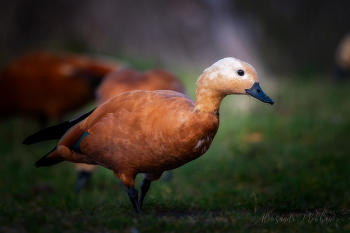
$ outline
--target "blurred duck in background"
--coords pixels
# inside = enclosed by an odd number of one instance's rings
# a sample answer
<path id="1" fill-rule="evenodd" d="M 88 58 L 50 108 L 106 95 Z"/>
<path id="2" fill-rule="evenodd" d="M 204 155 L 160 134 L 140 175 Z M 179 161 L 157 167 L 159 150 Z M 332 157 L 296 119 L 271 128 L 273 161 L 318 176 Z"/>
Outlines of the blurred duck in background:
<path id="1" fill-rule="evenodd" d="M 96 91 L 97 106 L 124 92 L 136 90 L 144 90 L 148 91 L 161 90 L 170 90 L 186 94 L 185 88 L 182 83 L 177 77 L 165 70 L 159 69 L 155 69 L 144 72 L 140 72 L 132 69 L 120 69 L 122 70 L 117 70 L 110 73 L 105 77 Z M 77 176 L 77 180 L 75 188 L 75 192 L 80 192 L 89 182 L 92 173 L 95 169 L 96 165 L 76 163 Z M 164 173 L 163 177 L 166 181 L 171 179 L 171 171 Z"/>
<path id="2" fill-rule="evenodd" d="M 59 121 L 68 111 L 75 110 L 94 99 L 94 91 L 106 74 L 120 67 L 118 63 L 112 60 L 105 58 L 98 58 L 66 53 L 38 52 L 31 52 L 20 57 L 5 67 L 0 74 L 0 97 L 4 100 L 0 112 L 1 117 L 7 116 L 13 114 L 19 114 L 34 117 L 40 120 L 41 127 L 46 126 L 48 120 L 52 120 Z"/>
<path id="3" fill-rule="evenodd" d="M 337 49 L 336 54 L 336 77 L 341 80 L 342 79 L 346 79 L 350 78 L 350 33 L 349 33 L 342 39 Z"/>
<path id="4" fill-rule="evenodd" d="M 159 69 L 155 69 L 144 72 L 139 72 L 135 70 L 131 69 L 120 69 L 122 70 L 117 70 L 107 75 L 101 83 L 96 92 L 96 96 L 97 104 L 99 105 L 122 93 L 127 91 L 138 90 L 145 90 L 149 91 L 160 90 L 171 90 L 186 94 L 185 88 L 180 80 L 172 74 L 165 70 Z"/>

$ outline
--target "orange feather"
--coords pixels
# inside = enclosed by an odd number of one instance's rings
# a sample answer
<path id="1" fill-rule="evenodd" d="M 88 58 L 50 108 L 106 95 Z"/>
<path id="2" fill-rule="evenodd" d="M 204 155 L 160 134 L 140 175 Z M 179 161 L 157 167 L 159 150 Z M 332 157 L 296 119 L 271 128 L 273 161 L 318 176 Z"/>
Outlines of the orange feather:
<path id="1" fill-rule="evenodd" d="M 151 70 L 144 72 L 139 72 L 135 70 L 131 69 L 120 69 L 122 70 L 117 70 L 110 73 L 105 77 L 98 88 L 96 92 L 96 100 L 98 105 L 124 92 L 136 90 L 145 90 L 149 91 L 160 90 L 171 90 L 179 92 L 185 94 L 185 89 L 182 83 L 177 77 L 165 70 L 157 69 Z M 92 165 L 77 163 L 76 170 L 90 173 L 94 170 L 96 166 Z"/>

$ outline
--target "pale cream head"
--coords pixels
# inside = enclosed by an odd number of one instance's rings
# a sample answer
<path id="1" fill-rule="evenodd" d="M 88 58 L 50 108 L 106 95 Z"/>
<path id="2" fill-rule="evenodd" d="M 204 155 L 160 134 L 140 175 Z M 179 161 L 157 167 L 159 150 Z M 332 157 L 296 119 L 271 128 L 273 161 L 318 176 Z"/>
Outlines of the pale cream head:
<path id="1" fill-rule="evenodd" d="M 255 82 L 259 82 L 257 73 L 254 68 L 254 67 L 249 64 L 238 59 L 229 57 L 220 60 L 213 64 L 211 67 L 207 68 L 199 78 L 197 82 L 199 89 L 204 88 L 215 92 L 219 92 L 225 96 L 231 94 L 246 94 L 245 90 L 251 88 Z M 245 73 L 242 75 L 242 71 Z M 240 76 L 239 71 L 241 74 Z"/>
<path id="2" fill-rule="evenodd" d="M 218 61 L 204 71 L 202 75 L 198 78 L 197 83 L 197 87 L 196 104 L 198 108 L 214 109 L 218 109 L 222 99 L 226 96 L 232 94 L 247 94 L 246 89 L 251 88 L 254 84 L 259 82 L 258 78 L 257 73 L 253 67 L 249 64 L 238 59 L 229 57 L 230 58 L 225 58 Z"/>

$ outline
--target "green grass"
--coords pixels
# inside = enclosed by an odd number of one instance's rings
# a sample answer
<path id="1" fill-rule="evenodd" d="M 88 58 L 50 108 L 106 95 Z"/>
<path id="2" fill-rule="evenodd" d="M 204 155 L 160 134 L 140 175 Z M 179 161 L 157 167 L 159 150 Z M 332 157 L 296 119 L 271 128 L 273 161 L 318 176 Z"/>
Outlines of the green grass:
<path id="1" fill-rule="evenodd" d="M 101 168 L 94 174 L 90 187 L 78 195 L 73 192 L 75 177 L 74 166 L 66 162 L 52 167 L 36 169 L 33 164 L 54 146 L 54 141 L 30 146 L 20 145 L 23 139 L 38 129 L 37 123 L 23 118 L 15 118 L 0 122 L 0 150 L 1 154 L 0 175 L 0 232 L 202 232 L 332 232 L 349 230 L 350 198 L 349 180 L 350 148 L 350 97 L 347 93 L 350 88 L 350 83 L 336 83 L 315 78 L 307 81 L 301 80 L 275 82 L 277 91 L 270 90 L 262 84 L 263 90 L 273 98 L 276 104 L 271 106 L 245 96 L 229 96 L 223 101 L 220 113 L 220 128 L 209 151 L 200 158 L 173 171 L 173 179 L 169 182 L 159 181 L 152 184 L 143 206 L 143 216 L 136 216 L 133 211 L 125 189 L 116 182 L 111 171 Z M 189 88 L 190 97 L 194 97 L 195 78 L 185 79 L 185 83 Z M 141 183 L 142 177 L 137 177 L 137 189 Z"/>

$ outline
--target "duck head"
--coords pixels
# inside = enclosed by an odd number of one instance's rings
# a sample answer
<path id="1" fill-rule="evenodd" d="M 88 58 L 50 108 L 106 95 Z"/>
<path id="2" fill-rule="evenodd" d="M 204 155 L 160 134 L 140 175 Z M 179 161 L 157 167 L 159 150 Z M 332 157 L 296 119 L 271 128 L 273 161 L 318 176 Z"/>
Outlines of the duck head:
<path id="1" fill-rule="evenodd" d="M 260 86 L 257 73 L 254 68 L 254 67 L 249 64 L 238 59 L 229 57 L 220 60 L 213 64 L 211 67 L 207 68 L 199 78 L 197 82 L 198 85 L 197 90 L 197 100 L 200 95 L 214 96 L 222 100 L 225 96 L 233 94 L 242 94 L 249 95 L 263 102 L 273 105 L 274 101 L 263 92 Z"/>

